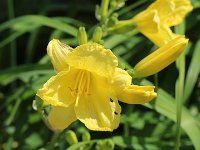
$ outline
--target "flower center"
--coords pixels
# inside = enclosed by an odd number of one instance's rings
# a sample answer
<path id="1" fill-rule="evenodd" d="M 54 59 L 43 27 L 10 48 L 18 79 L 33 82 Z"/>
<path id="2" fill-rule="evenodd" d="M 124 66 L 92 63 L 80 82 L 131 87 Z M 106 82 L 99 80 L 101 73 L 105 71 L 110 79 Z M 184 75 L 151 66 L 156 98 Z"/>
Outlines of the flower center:
<path id="1" fill-rule="evenodd" d="M 79 96 L 83 94 L 89 95 L 90 94 L 89 92 L 91 77 L 91 73 L 89 71 L 83 70 L 79 70 L 76 77 L 74 84 L 74 86 L 72 90 L 72 95 L 75 96 Z"/>

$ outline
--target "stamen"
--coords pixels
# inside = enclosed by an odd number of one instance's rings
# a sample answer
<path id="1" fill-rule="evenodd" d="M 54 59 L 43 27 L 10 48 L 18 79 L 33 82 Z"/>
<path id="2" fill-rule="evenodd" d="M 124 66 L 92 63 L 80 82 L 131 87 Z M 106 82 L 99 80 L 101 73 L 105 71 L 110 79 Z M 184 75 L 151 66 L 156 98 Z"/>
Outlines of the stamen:
<path id="1" fill-rule="evenodd" d="M 78 85 L 78 94 L 81 94 L 84 90 L 85 83 L 87 82 L 84 77 L 85 77 L 85 73 L 86 72 L 82 71 L 81 71 L 80 75 L 81 73 Z"/>
<path id="2" fill-rule="evenodd" d="M 76 90 L 74 91 L 78 90 L 79 81 L 80 81 L 81 72 L 80 70 L 77 74 L 76 80 L 74 86 L 73 91 Z M 76 92 L 76 94 L 77 94 L 77 93 Z"/>
<path id="3" fill-rule="evenodd" d="M 81 95 L 85 93 L 85 94 L 90 95 L 89 91 L 90 89 L 90 83 L 91 73 L 85 70 L 79 70 L 77 73 L 77 74 L 74 86 L 75 87 L 71 88 L 70 89 L 72 93 L 72 95 L 76 97 L 76 96 Z"/>
<path id="4" fill-rule="evenodd" d="M 91 80 L 90 82 L 91 78 L 91 73 L 89 71 L 87 74 L 87 80 L 86 91 L 85 91 L 87 95 L 90 95 L 89 91 L 90 89 L 90 84 Z"/>

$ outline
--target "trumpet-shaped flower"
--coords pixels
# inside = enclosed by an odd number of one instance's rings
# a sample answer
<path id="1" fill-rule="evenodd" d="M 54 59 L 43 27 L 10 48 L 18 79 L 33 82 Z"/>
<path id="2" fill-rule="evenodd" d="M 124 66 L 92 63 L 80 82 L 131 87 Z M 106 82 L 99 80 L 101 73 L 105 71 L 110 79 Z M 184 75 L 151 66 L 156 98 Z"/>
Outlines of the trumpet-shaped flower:
<path id="1" fill-rule="evenodd" d="M 134 17 L 133 16 L 133 20 L 138 26 L 139 31 L 143 34 L 158 46 L 160 47 L 173 39 L 177 37 L 177 35 L 173 33 L 172 32 L 170 28 L 172 26 L 173 26 L 177 25 L 181 23 L 188 12 L 192 10 L 192 7 L 189 0 L 157 0 L 145 10 L 140 13 Z"/>
<path id="2" fill-rule="evenodd" d="M 47 51 L 53 65 L 58 74 L 52 77 L 44 84 L 42 88 L 37 91 L 37 94 L 42 100 L 51 105 L 51 110 L 48 116 L 49 123 L 52 129 L 57 130 L 61 130 L 69 126 L 73 122 L 78 119 L 88 128 L 92 130 L 103 131 L 111 131 L 119 126 L 121 108 L 117 100 L 130 104 L 142 104 L 147 102 L 156 97 L 156 93 L 154 91 L 154 86 L 141 86 L 131 85 L 132 78 L 127 72 L 117 67 L 118 63 L 116 56 L 111 51 L 96 43 L 89 43 L 81 45 L 73 49 L 61 43 L 57 40 L 53 40 L 48 44 Z"/>

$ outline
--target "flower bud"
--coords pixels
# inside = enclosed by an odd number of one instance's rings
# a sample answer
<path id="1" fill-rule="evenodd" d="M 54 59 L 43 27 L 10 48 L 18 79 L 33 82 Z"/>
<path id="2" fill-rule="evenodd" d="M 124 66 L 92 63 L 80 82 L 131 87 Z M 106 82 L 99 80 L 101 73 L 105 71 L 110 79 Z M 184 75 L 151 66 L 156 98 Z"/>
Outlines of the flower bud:
<path id="1" fill-rule="evenodd" d="M 75 135 L 74 131 L 70 130 L 68 130 L 65 134 L 66 141 L 71 145 L 78 143 L 78 140 L 76 134 Z"/>
<path id="2" fill-rule="evenodd" d="M 79 45 L 86 44 L 87 42 L 87 34 L 84 27 L 80 27 L 78 33 L 78 35 L 77 36 Z"/>
<path id="3" fill-rule="evenodd" d="M 63 70 L 68 69 L 69 66 L 68 65 L 66 61 L 66 56 L 70 54 L 73 49 L 69 46 L 62 43 L 58 40 L 56 39 L 54 39 L 50 41 L 47 47 L 47 52 L 53 65 L 55 70 L 58 72 Z"/>
<path id="4" fill-rule="evenodd" d="M 183 51 L 187 45 L 188 43 L 188 39 L 184 39 L 186 38 L 183 36 L 178 36 L 178 37 L 172 40 L 165 45 L 160 48 L 143 59 L 138 63 L 136 65 L 134 68 L 134 76 L 132 77 L 144 77 L 157 73 L 175 61 L 178 57 Z"/>
<path id="5" fill-rule="evenodd" d="M 83 131 L 82 136 L 82 141 L 90 141 L 91 137 L 89 132 L 87 131 Z"/>
<path id="6" fill-rule="evenodd" d="M 92 40 L 97 43 L 99 43 L 101 41 L 102 35 L 102 29 L 100 27 L 96 27 L 96 28 L 93 34 Z"/>

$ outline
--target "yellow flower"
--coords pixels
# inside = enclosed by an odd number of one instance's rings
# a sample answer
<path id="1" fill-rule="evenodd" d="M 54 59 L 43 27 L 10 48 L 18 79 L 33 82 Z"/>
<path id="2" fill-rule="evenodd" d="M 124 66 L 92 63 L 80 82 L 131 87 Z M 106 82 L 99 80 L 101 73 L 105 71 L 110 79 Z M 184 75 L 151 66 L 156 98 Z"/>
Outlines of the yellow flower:
<path id="1" fill-rule="evenodd" d="M 53 130 L 60 130 L 66 128 L 73 122 L 78 119 L 88 128 L 92 130 L 103 131 L 111 131 L 119 126 L 121 108 L 117 100 L 130 104 L 142 104 L 147 102 L 156 97 L 156 93 L 154 91 L 154 86 L 141 86 L 131 85 L 132 78 L 127 72 L 117 67 L 118 63 L 116 56 L 111 51 L 96 43 L 89 43 L 79 46 L 72 50 L 71 48 L 61 43 L 57 40 L 52 40 L 49 44 L 47 50 L 53 65 L 57 72 L 57 74 L 49 79 L 43 86 L 42 88 L 37 91 L 37 94 L 42 100 L 51 105 L 51 110 L 48 117 L 49 123 Z"/>
<path id="2" fill-rule="evenodd" d="M 160 48 L 143 59 L 134 67 L 134 77 L 145 77 L 156 73 L 160 71 L 169 65 L 177 59 L 177 58 L 183 51 L 187 45 L 188 43 L 188 39 L 184 39 L 186 38 L 183 36 L 178 36 L 178 37 L 172 40 L 165 45 Z"/>
<path id="3" fill-rule="evenodd" d="M 133 18 L 133 22 L 134 20 L 138 26 L 139 31 L 142 33 L 158 46 L 160 47 L 173 39 L 177 37 L 177 35 L 173 33 L 172 32 L 170 28 L 172 26 L 173 26 L 177 25 L 181 23 L 188 12 L 192 10 L 192 5 L 191 5 L 189 0 L 157 0 L 145 10 L 137 15 Z"/>

